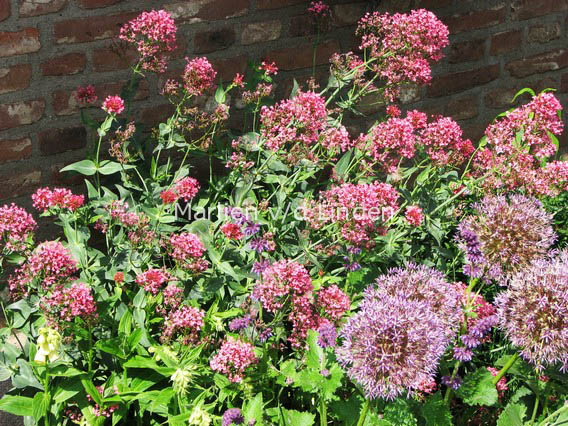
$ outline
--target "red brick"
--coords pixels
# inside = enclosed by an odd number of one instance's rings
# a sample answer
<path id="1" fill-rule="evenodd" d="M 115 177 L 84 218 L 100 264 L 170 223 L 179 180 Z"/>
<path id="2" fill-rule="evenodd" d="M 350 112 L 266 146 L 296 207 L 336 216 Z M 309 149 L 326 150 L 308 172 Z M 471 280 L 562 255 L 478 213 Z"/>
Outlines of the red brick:
<path id="1" fill-rule="evenodd" d="M 80 149 L 86 146 L 87 136 L 86 131 L 84 127 L 76 127 L 72 128 L 57 129 L 57 128 L 45 130 L 38 133 L 38 139 L 40 151 L 44 155 L 51 155 L 61 153 L 67 151 Z"/>
<path id="2" fill-rule="evenodd" d="M 6 19 L 11 15 L 11 11 L 10 0 L 0 0 L 0 21 L 2 21 Z"/>
<path id="3" fill-rule="evenodd" d="M 235 43 L 236 37 L 235 29 L 232 27 L 227 27 L 214 30 L 206 31 L 196 33 L 194 37 L 194 53 L 199 54 L 210 53 L 216 51 L 223 50 L 229 47 Z"/>
<path id="4" fill-rule="evenodd" d="M 266 56 L 269 60 L 276 62 L 279 68 L 283 70 L 292 70 L 311 67 L 313 58 L 312 44 L 306 44 L 301 46 L 278 49 L 267 53 Z M 316 65 L 327 64 L 332 54 L 339 51 L 340 49 L 339 43 L 335 40 L 331 40 L 320 44 L 317 49 L 316 60 Z"/>
<path id="5" fill-rule="evenodd" d="M 122 1 L 123 0 L 78 0 L 79 5 L 80 7 L 88 9 L 104 7 L 116 4 Z"/>
<path id="6" fill-rule="evenodd" d="M 76 98 L 76 91 L 64 90 L 57 90 L 52 95 L 52 101 L 53 109 L 56 115 L 71 115 L 79 111 L 79 104 Z M 124 80 L 119 82 L 107 83 L 99 84 L 95 86 L 95 91 L 99 101 L 100 102 L 110 95 L 119 94 L 126 83 Z M 146 80 L 142 80 L 134 99 L 139 100 L 147 98 L 149 94 L 148 84 Z"/>
<path id="7" fill-rule="evenodd" d="M 511 5 L 511 18 L 515 20 L 524 20 L 546 15 L 557 12 L 568 10 L 568 0 L 514 0 Z"/>
<path id="8" fill-rule="evenodd" d="M 568 66 L 568 50 L 562 49 L 555 51 L 547 52 L 511 62 L 506 65 L 506 68 L 513 77 L 525 77 L 534 74 L 561 69 Z"/>
<path id="9" fill-rule="evenodd" d="M 167 4 L 163 7 L 170 12 L 177 22 L 190 21 L 188 22 L 211 21 L 235 17 L 244 15 L 250 9 L 250 0 L 202 0 L 198 2 L 190 1 L 185 0 Z"/>
<path id="10" fill-rule="evenodd" d="M 0 130 L 26 125 L 38 121 L 43 115 L 45 108 L 45 103 L 43 99 L 38 100 L 22 101 L 9 104 L 0 104 Z"/>
<path id="11" fill-rule="evenodd" d="M 281 34 L 282 25 L 280 21 L 274 19 L 273 21 L 257 22 L 245 25 L 241 35 L 241 43 L 245 45 L 271 41 L 278 39 Z"/>
<path id="12" fill-rule="evenodd" d="M 568 92 L 568 73 L 566 73 L 562 75 L 561 81 L 560 92 L 564 93 Z"/>
<path id="13" fill-rule="evenodd" d="M 223 59 L 212 59 L 211 61 L 214 68 L 217 72 L 217 78 L 221 78 L 223 82 L 231 81 L 234 77 L 236 73 L 244 74 L 246 70 L 247 66 L 247 58 L 244 56 L 240 56 L 236 57 Z"/>
<path id="14" fill-rule="evenodd" d="M 495 64 L 472 70 L 453 73 L 435 77 L 433 80 L 431 85 L 428 89 L 428 95 L 432 97 L 436 97 L 459 92 L 475 87 L 480 86 L 496 79 L 499 75 L 499 65 Z"/>
<path id="15" fill-rule="evenodd" d="M 75 186 L 84 185 L 84 176 L 78 173 L 72 172 L 61 172 L 61 168 L 62 169 L 75 161 L 69 161 L 66 163 L 59 163 L 53 164 L 50 168 L 50 184 L 57 186 Z M 76 161 L 79 161 L 83 159 L 83 157 L 79 157 Z M 81 191 L 82 188 L 78 190 Z"/>
<path id="16" fill-rule="evenodd" d="M 4 57 L 25 54 L 35 52 L 41 48 L 41 44 L 39 38 L 39 31 L 35 28 L 26 28 L 22 30 L 14 32 L 0 31 L 0 57 Z"/>
<path id="17" fill-rule="evenodd" d="M 11 161 L 22 160 L 30 157 L 32 152 L 32 143 L 29 137 L 24 138 L 11 140 L 0 140 L 0 163 L 5 163 Z"/>
<path id="18" fill-rule="evenodd" d="M 147 126 L 151 127 L 157 125 L 165 120 L 172 115 L 174 111 L 174 107 L 170 104 L 165 104 L 159 106 L 151 107 L 144 109 L 141 114 L 141 121 Z"/>
<path id="19" fill-rule="evenodd" d="M 446 116 L 450 116 L 456 120 L 464 120 L 476 117 L 479 113 L 477 105 L 477 97 L 463 97 L 465 98 L 452 99 L 446 103 L 445 114 Z"/>
<path id="20" fill-rule="evenodd" d="M 503 22 L 505 18 L 505 7 L 502 6 L 497 8 L 468 12 L 470 13 L 459 15 L 455 15 L 448 17 L 442 18 L 442 21 L 448 26 L 451 33 L 453 34 L 466 31 L 494 26 Z"/>
<path id="21" fill-rule="evenodd" d="M 87 61 L 86 56 L 82 53 L 70 53 L 46 61 L 41 64 L 41 68 L 43 76 L 56 76 L 77 74 L 85 69 Z"/>
<path id="22" fill-rule="evenodd" d="M 490 54 L 495 56 L 503 54 L 519 48 L 521 44 L 522 34 L 520 30 L 515 31 L 507 31 L 494 34 L 491 39 Z"/>
<path id="23" fill-rule="evenodd" d="M 5 200 L 14 198 L 32 193 L 39 185 L 41 181 L 41 170 L 28 170 L 24 171 L 18 170 L 16 171 L 10 171 L 4 172 L 0 178 L 2 185 L 0 185 L 0 199 Z"/>
<path id="24" fill-rule="evenodd" d="M 482 58 L 484 54 L 485 46 L 485 39 L 476 39 L 467 41 L 454 43 L 450 45 L 450 52 L 448 58 L 449 63 L 458 63 L 463 62 L 476 61 Z"/>
<path id="25" fill-rule="evenodd" d="M 485 105 L 492 108 L 501 109 L 510 108 L 512 105 L 511 101 L 515 95 L 518 91 L 518 88 L 514 87 L 512 88 L 500 88 L 494 89 L 489 92 L 485 95 L 484 100 Z"/>
<path id="26" fill-rule="evenodd" d="M 285 7 L 302 3 L 306 3 L 305 0 L 257 0 L 257 9 L 263 10 L 270 9 L 276 9 Z"/>
<path id="27" fill-rule="evenodd" d="M 20 0 L 19 13 L 20 17 L 29 17 L 34 16 L 43 15 L 56 12 L 60 10 L 67 4 L 67 0 L 45 0 L 41 1 L 33 0 Z"/>
<path id="28" fill-rule="evenodd" d="M 559 38 L 561 34 L 561 27 L 559 22 L 555 22 L 553 23 L 533 26 L 529 29 L 528 36 L 528 41 L 531 42 L 545 43 Z"/>
<path id="29" fill-rule="evenodd" d="M 124 45 L 117 45 L 115 46 L 96 49 L 92 52 L 92 62 L 94 70 L 98 72 L 112 71 L 117 70 L 126 69 L 133 65 L 135 65 L 138 59 L 138 54 L 136 50 L 131 48 L 122 48 Z"/>
<path id="30" fill-rule="evenodd" d="M 138 13 L 126 13 L 107 16 L 100 16 L 66 20 L 55 23 L 54 28 L 55 39 L 57 43 L 76 43 L 89 42 L 95 40 L 110 38 L 117 35 L 122 25 L 135 17 Z"/>
<path id="31" fill-rule="evenodd" d="M 0 94 L 7 93 L 27 88 L 29 86 L 32 73 L 32 68 L 30 64 L 22 64 L 6 68 L 0 68 Z"/>
<path id="32" fill-rule="evenodd" d="M 417 7 L 419 7 L 429 9 L 436 9 L 444 7 L 451 5 L 452 1 L 453 0 L 419 0 Z"/>
<path id="33" fill-rule="evenodd" d="M 293 37 L 300 37 L 307 36 L 315 34 L 317 29 L 315 25 L 311 16 L 303 14 L 298 16 L 292 17 L 290 21 L 289 31 L 289 35 Z"/>
<path id="34" fill-rule="evenodd" d="M 345 26 L 352 25 L 356 24 L 359 20 L 365 13 L 365 3 L 358 3 L 342 4 L 333 6 L 333 21 L 336 26 Z"/>

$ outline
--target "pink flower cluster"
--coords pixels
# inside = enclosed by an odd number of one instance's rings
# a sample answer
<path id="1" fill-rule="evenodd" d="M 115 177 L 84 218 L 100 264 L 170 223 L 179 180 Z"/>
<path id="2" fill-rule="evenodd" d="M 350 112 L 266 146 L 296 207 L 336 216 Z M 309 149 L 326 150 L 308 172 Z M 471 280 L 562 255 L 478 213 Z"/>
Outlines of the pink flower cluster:
<path id="1" fill-rule="evenodd" d="M 389 173 L 396 171 L 401 158 L 410 159 L 414 157 L 420 146 L 435 164 L 441 166 L 449 165 L 458 167 L 468 160 L 474 151 L 474 147 L 470 140 L 462 139 L 463 132 L 459 125 L 451 118 L 439 116 L 432 122 L 428 124 L 426 114 L 415 110 L 408 112 L 406 118 L 401 118 L 394 116 L 376 126 L 372 129 L 368 138 L 362 136 L 359 141 L 360 149 L 369 153 L 370 157 L 383 169 Z"/>
<path id="2" fill-rule="evenodd" d="M 182 77 L 185 90 L 191 95 L 198 96 L 214 86 L 214 82 L 217 74 L 208 60 L 203 57 L 195 58 L 190 61 L 187 57 L 186 59 L 187 63 Z"/>
<path id="3" fill-rule="evenodd" d="M 317 304 L 323 311 L 324 315 L 328 316 L 331 320 L 336 321 L 342 318 L 343 314 L 350 309 L 350 301 L 349 296 L 345 293 L 336 285 L 332 285 L 332 286 L 319 290 L 317 294 Z"/>
<path id="4" fill-rule="evenodd" d="M 138 214 L 134 212 L 128 211 L 129 206 L 125 201 L 121 200 L 115 200 L 108 207 L 108 209 L 112 218 L 117 220 L 121 224 L 126 227 L 135 227 L 140 222 L 140 218 Z"/>
<path id="5" fill-rule="evenodd" d="M 149 292 L 155 295 L 159 292 L 160 288 L 171 279 L 170 275 L 165 270 L 161 269 L 150 269 L 145 272 L 140 274 L 136 278 L 136 283 L 144 288 L 144 290 Z"/>
<path id="6" fill-rule="evenodd" d="M 143 13 L 122 27 L 120 33 L 119 38 L 128 42 L 134 44 L 140 56 L 140 61 L 142 68 L 150 71 L 162 73 L 167 69 L 167 53 L 176 49 L 176 34 L 177 28 L 170 14 L 166 11 L 162 10 L 158 11 L 152 10 L 153 11 Z"/>
<path id="7" fill-rule="evenodd" d="M 247 342 L 229 336 L 222 344 L 218 352 L 210 361 L 210 365 L 211 369 L 227 376 L 230 382 L 235 383 L 239 383 L 243 380 L 246 369 L 259 361 L 254 351 L 254 346 Z"/>
<path id="8" fill-rule="evenodd" d="M 322 1 L 312 1 L 310 5 L 307 10 L 309 12 L 314 16 L 319 18 L 329 16 L 331 13 L 330 7 Z"/>
<path id="9" fill-rule="evenodd" d="M 168 342 L 174 338 L 181 337 L 184 344 L 196 343 L 199 338 L 199 332 L 204 324 L 203 319 L 205 315 L 205 312 L 191 306 L 184 305 L 179 308 L 169 313 L 165 319 L 164 326 L 162 333 L 161 340 L 165 342 Z"/>
<path id="10" fill-rule="evenodd" d="M 345 127 L 334 128 L 328 125 L 328 112 L 325 105 L 325 99 L 320 95 L 313 92 L 300 92 L 296 97 L 283 101 L 272 107 L 263 106 L 260 113 L 261 127 L 261 137 L 269 150 L 276 151 L 283 149 L 287 151 L 286 160 L 293 165 L 300 159 L 306 158 L 310 160 L 315 160 L 314 155 L 310 148 L 320 140 L 324 148 L 344 151 L 352 147 Z"/>
<path id="11" fill-rule="evenodd" d="M 0 245 L 0 248 L 7 250 L 8 252 L 15 251 L 20 251 L 24 250 L 28 239 L 37 228 L 37 224 L 31 215 L 24 209 L 19 207 L 12 203 L 11 205 L 5 205 L 0 208 L 0 244 L 4 243 L 4 246 Z"/>
<path id="12" fill-rule="evenodd" d="M 77 101 L 81 104 L 91 104 L 95 102 L 98 98 L 96 94 L 95 87 L 91 85 L 84 86 L 86 87 L 79 86 L 75 93 L 75 97 Z"/>
<path id="13" fill-rule="evenodd" d="M 413 205 L 407 207 L 405 213 L 405 218 L 407 222 L 411 225 L 415 227 L 417 227 L 421 225 L 424 219 L 423 211 L 422 210 L 419 206 Z"/>
<path id="14" fill-rule="evenodd" d="M 507 380 L 505 376 L 504 376 L 497 382 L 496 387 L 497 391 L 500 398 L 503 397 L 504 393 L 508 390 Z M 487 369 L 491 374 L 494 377 L 498 375 L 499 371 L 499 369 L 492 367 L 487 367 Z"/>
<path id="15" fill-rule="evenodd" d="M 208 268 L 208 262 L 204 259 L 200 259 L 205 252 L 205 248 L 197 235 L 187 232 L 179 234 L 172 234 L 169 240 L 169 253 L 176 262 L 183 268 L 196 273 L 202 272 Z"/>
<path id="16" fill-rule="evenodd" d="M 337 223 L 341 228 L 341 233 L 344 239 L 356 246 L 362 246 L 369 242 L 375 233 L 381 234 L 385 232 L 384 221 L 392 217 L 398 208 L 397 201 L 400 195 L 390 184 L 373 182 L 369 184 L 356 184 L 346 183 L 332 188 L 321 193 L 318 202 L 307 202 L 303 209 L 304 218 L 313 229 L 318 229 L 327 224 Z"/>
<path id="17" fill-rule="evenodd" d="M 106 113 L 111 114 L 117 114 L 115 115 L 121 114 L 124 110 L 124 103 L 123 99 L 119 96 L 108 96 L 103 103 L 102 108 Z"/>
<path id="18" fill-rule="evenodd" d="M 65 247 L 58 241 L 48 241 L 37 246 L 35 250 L 25 263 L 21 266 L 9 280 L 9 286 L 12 297 L 29 294 L 35 279 L 40 283 L 41 289 L 45 291 L 49 291 L 53 285 L 59 282 L 65 281 L 77 271 L 77 263 L 71 256 Z"/>
<path id="19" fill-rule="evenodd" d="M 93 321 L 97 316 L 97 306 L 92 294 L 91 288 L 83 283 L 75 283 L 68 287 L 58 287 L 52 291 L 49 297 L 45 298 L 43 308 L 47 308 L 52 314 L 57 314 L 59 320 L 70 322 L 77 317 L 81 318 L 85 321 Z"/>
<path id="20" fill-rule="evenodd" d="M 73 212 L 84 204 L 84 195 L 74 195 L 70 190 L 63 188 L 55 188 L 52 190 L 46 187 L 44 188 L 40 188 L 32 195 L 33 205 L 36 209 L 45 212 L 51 208 L 67 209 Z"/>
<path id="21" fill-rule="evenodd" d="M 233 240 L 238 240 L 242 239 L 244 235 L 241 230 L 240 226 L 234 223 L 227 223 L 223 225 L 222 225 L 220 229 L 223 234 L 224 234 L 226 238 Z"/>
<path id="22" fill-rule="evenodd" d="M 552 162 L 543 167 L 541 163 L 556 153 L 558 148 L 552 136 L 562 134 L 563 124 L 557 113 L 563 109 L 557 98 L 551 93 L 541 93 L 533 98 L 529 103 L 509 112 L 501 119 L 490 125 L 485 132 L 487 146 L 476 155 L 474 163 L 474 176 L 484 176 L 481 185 L 488 189 L 501 189 L 510 190 L 522 188 L 531 194 L 554 195 L 568 188 L 568 162 Z"/>
<path id="23" fill-rule="evenodd" d="M 392 101 L 399 95 L 399 86 L 404 83 L 409 82 L 425 84 L 431 81 L 431 70 L 429 61 L 439 61 L 442 57 L 441 50 L 448 45 L 448 28 L 432 13 L 423 9 L 418 9 L 406 14 L 380 14 L 376 12 L 367 15 L 360 20 L 356 33 L 362 37 L 361 49 L 367 49 L 371 58 L 377 60 L 373 65 L 378 75 L 387 81 L 386 94 Z"/>
<path id="24" fill-rule="evenodd" d="M 175 183 L 175 189 L 170 189 L 164 190 L 160 195 L 161 200 L 165 204 L 171 204 L 176 202 L 180 198 L 187 202 L 193 199 L 197 194 L 200 188 L 200 183 L 195 179 L 190 177 L 186 177 L 179 180 Z"/>

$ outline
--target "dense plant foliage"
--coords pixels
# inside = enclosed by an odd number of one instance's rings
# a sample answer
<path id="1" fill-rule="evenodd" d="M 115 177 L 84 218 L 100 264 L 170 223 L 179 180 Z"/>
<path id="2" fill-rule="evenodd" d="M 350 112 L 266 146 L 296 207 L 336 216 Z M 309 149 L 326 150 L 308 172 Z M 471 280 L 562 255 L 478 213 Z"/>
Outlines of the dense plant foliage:
<path id="1" fill-rule="evenodd" d="M 92 86 L 77 89 L 83 120 L 97 135 L 92 155 L 63 169 L 86 177 L 84 196 L 62 188 L 41 188 L 33 195 L 33 206 L 44 216 L 54 217 L 62 232 L 58 240 L 35 242 L 36 220 L 16 204 L 0 207 L 0 266 L 6 270 L 11 301 L 3 309 L 7 327 L 0 330 L 0 379 L 12 379 L 13 389 L 0 400 L 0 409 L 25 417 L 26 424 L 253 425 L 372 425 L 561 424 L 567 420 L 568 310 L 567 192 L 568 164 L 557 159 L 561 106 L 551 91 L 531 94 L 531 101 L 496 118 L 477 145 L 464 138 L 458 124 L 449 117 L 430 116 L 415 110 L 402 113 L 395 102 L 409 84 L 427 84 L 431 78 L 430 62 L 439 60 L 448 41 L 448 29 L 429 11 L 417 10 L 407 14 L 369 14 L 360 20 L 361 53 L 333 54 L 328 85 L 322 89 L 312 81 L 307 89 L 295 84 L 289 99 L 275 100 L 271 96 L 277 65 L 267 60 L 224 87 L 206 58 L 188 59 L 180 79 L 164 81 L 163 94 L 172 104 L 173 115 L 151 131 L 132 121 L 131 96 L 145 73 L 165 71 L 169 52 L 175 49 L 175 24 L 166 11 L 146 12 L 123 27 L 119 38 L 134 45 L 141 56 L 123 93 L 104 99 L 101 123 L 90 117 L 97 99 Z M 377 99 L 383 110 L 373 126 L 357 136 L 352 125 L 362 97 Z M 314 2 L 309 9 L 321 29 L 330 11 L 323 2 Z M 233 113 L 244 125 L 238 132 L 225 126 Z M 230 110 L 231 97 L 239 107 Z"/>

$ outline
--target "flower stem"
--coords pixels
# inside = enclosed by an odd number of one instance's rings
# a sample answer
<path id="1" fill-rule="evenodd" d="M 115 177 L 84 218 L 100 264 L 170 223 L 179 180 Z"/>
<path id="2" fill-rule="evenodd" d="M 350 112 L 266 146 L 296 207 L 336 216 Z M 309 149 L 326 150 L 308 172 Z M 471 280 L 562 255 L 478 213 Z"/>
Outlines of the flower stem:
<path id="1" fill-rule="evenodd" d="M 554 412 L 540 423 L 539 422 L 539 426 L 544 426 L 548 425 L 551 420 L 563 412 L 568 410 L 568 404 L 565 404 L 565 405 Z"/>
<path id="2" fill-rule="evenodd" d="M 320 396 L 320 425 L 323 426 L 327 426 L 328 422 L 327 421 L 327 409 L 325 401 L 322 394 L 322 396 Z"/>
<path id="3" fill-rule="evenodd" d="M 369 410 L 370 405 L 370 401 L 367 399 L 366 399 L 358 421 L 357 426 L 363 426 L 363 425 L 365 422 L 367 414 Z"/>
<path id="4" fill-rule="evenodd" d="M 513 365 L 519 357 L 518 353 L 515 353 L 507 362 L 494 378 L 492 382 L 495 386 L 499 381 L 507 372 Z"/>

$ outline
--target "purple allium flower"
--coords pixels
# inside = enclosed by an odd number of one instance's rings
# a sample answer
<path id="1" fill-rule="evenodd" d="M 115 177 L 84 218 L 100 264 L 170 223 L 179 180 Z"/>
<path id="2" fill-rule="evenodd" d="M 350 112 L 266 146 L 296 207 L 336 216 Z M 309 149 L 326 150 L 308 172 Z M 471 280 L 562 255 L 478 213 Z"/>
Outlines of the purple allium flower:
<path id="1" fill-rule="evenodd" d="M 503 196 L 487 196 L 481 202 L 474 205 L 475 214 L 464 219 L 459 225 L 457 240 L 461 249 L 465 252 L 467 264 L 463 271 L 471 276 L 478 277 L 484 274 L 487 278 L 500 280 L 503 284 L 513 274 L 526 267 L 534 260 L 544 257 L 556 238 L 552 225 L 552 216 L 545 211 L 538 200 L 520 195 L 512 195 L 508 198 Z"/>
<path id="2" fill-rule="evenodd" d="M 232 331 L 238 331 L 244 329 L 249 326 L 251 322 L 251 318 L 250 315 L 245 315 L 245 316 L 233 319 L 229 324 L 229 330 Z"/>
<path id="3" fill-rule="evenodd" d="M 266 328 L 266 329 L 261 332 L 260 331 L 259 338 L 258 336 L 260 342 L 264 343 L 265 342 L 271 337 L 273 336 L 273 333 L 271 328 Z"/>
<path id="4" fill-rule="evenodd" d="M 244 230 L 244 234 L 247 236 L 251 236 L 257 233 L 260 229 L 260 224 L 255 223 L 251 221 L 247 221 Z"/>
<path id="5" fill-rule="evenodd" d="M 407 390 L 411 393 L 419 388 L 424 381 L 432 379 L 440 359 L 449 343 L 447 328 L 439 316 L 433 313 L 429 304 L 425 301 L 414 300 L 401 296 L 376 293 L 371 298 L 367 292 L 360 306 L 360 311 L 349 319 L 339 334 L 344 338 L 342 346 L 336 348 L 336 354 L 339 361 L 346 370 L 349 377 L 361 385 L 368 399 L 382 398 L 392 400 Z"/>
<path id="6" fill-rule="evenodd" d="M 453 358 L 459 361 L 466 362 L 471 361 L 473 357 L 473 353 L 471 349 L 469 349 L 462 347 L 454 347 L 453 350 Z"/>
<path id="7" fill-rule="evenodd" d="M 399 268 L 391 269 L 387 274 L 379 276 L 376 281 L 376 286 L 369 287 L 365 292 L 366 299 L 379 298 L 383 295 L 398 296 L 426 303 L 434 314 L 440 317 L 446 329 L 446 334 L 453 339 L 462 318 L 462 290 L 456 285 L 447 281 L 442 273 L 427 266 L 410 263 L 405 269 Z"/>
<path id="8" fill-rule="evenodd" d="M 461 386 L 462 382 L 462 380 L 460 376 L 455 376 L 453 379 L 449 376 L 443 376 L 441 379 L 441 383 L 446 386 L 456 390 Z"/>
<path id="9" fill-rule="evenodd" d="M 240 409 L 238 408 L 232 408 L 225 411 L 222 418 L 222 426 L 240 425 L 244 424 L 245 420 Z"/>
<path id="10" fill-rule="evenodd" d="M 499 320 L 499 325 L 513 344 L 521 349 L 520 353 L 523 358 L 532 363 L 539 369 L 559 363 L 562 371 L 568 370 L 568 249 L 564 249 L 552 257 L 537 260 L 528 268 L 516 274 L 511 278 L 507 289 L 496 298 L 497 313 Z"/>
<path id="11" fill-rule="evenodd" d="M 252 267 L 251 270 L 252 272 L 258 274 L 256 275 L 261 275 L 271 264 L 269 260 L 260 260 L 262 261 L 255 262 Z"/>
<path id="12" fill-rule="evenodd" d="M 318 343 L 322 348 L 331 347 L 335 347 L 337 338 L 337 331 L 333 323 L 327 321 L 319 326 L 318 331 L 319 335 L 318 339 Z"/>
<path id="13" fill-rule="evenodd" d="M 268 243 L 265 239 L 259 238 L 250 241 L 250 245 L 251 249 L 255 250 L 256 252 L 261 253 L 264 251 L 268 251 L 270 247 Z"/>

